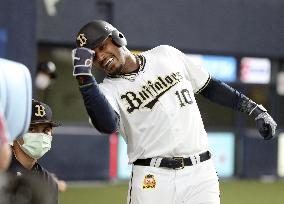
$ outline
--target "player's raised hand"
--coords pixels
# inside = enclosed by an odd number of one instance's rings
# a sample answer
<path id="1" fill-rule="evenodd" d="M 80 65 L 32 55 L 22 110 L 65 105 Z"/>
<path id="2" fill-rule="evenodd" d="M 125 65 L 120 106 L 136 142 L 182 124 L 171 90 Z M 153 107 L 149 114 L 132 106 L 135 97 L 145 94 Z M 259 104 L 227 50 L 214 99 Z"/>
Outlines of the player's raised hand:
<path id="1" fill-rule="evenodd" d="M 255 117 L 256 123 L 256 125 L 260 134 L 265 140 L 269 140 L 272 139 L 275 134 L 276 129 L 277 125 L 275 121 L 273 119 L 261 105 L 258 105 L 256 109 L 253 111 L 258 114 L 253 114 L 257 116 Z"/>
<path id="2" fill-rule="evenodd" d="M 92 69 L 93 59 L 95 52 L 92 50 L 87 48 L 81 47 L 72 50 L 73 69 L 73 76 L 77 77 L 78 76 L 92 76 L 91 69 Z"/>

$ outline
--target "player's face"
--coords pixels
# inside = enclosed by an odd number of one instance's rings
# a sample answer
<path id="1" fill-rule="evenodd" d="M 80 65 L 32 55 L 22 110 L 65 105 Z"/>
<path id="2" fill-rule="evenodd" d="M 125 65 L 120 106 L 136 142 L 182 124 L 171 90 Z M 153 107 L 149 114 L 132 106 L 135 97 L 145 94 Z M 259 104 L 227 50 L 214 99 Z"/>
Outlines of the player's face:
<path id="1" fill-rule="evenodd" d="M 44 133 L 48 135 L 52 136 L 52 126 L 50 124 L 46 123 L 41 123 L 37 124 L 31 124 L 29 127 L 28 133 Z M 23 138 L 19 138 L 18 141 L 22 146 L 24 143 L 24 142 Z"/>
<path id="2" fill-rule="evenodd" d="M 94 62 L 95 67 L 103 71 L 107 74 L 113 75 L 120 74 L 124 73 L 125 62 L 125 58 L 123 53 L 123 49 L 122 47 L 118 47 L 113 43 L 111 38 L 109 37 L 104 41 L 97 47 L 94 49 L 95 53 Z"/>

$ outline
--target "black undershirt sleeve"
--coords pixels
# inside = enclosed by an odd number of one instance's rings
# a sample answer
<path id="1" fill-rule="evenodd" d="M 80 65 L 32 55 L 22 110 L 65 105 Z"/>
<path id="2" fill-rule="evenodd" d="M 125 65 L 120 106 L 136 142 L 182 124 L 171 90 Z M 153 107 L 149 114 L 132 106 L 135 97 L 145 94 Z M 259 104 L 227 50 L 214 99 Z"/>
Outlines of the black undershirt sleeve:
<path id="1" fill-rule="evenodd" d="M 203 96 L 213 102 L 233 109 L 242 112 L 244 112 L 250 115 L 255 109 L 257 106 L 257 104 L 243 94 L 231 87 L 225 83 L 213 78 L 212 77 L 207 86 L 199 93 Z"/>
<path id="2" fill-rule="evenodd" d="M 94 127 L 100 132 L 110 134 L 117 131 L 119 124 L 119 116 L 111 106 L 104 95 L 100 90 L 94 78 L 95 77 L 91 77 L 87 76 L 84 80 L 84 85 L 80 85 L 80 91 L 84 101 L 85 107 Z"/>

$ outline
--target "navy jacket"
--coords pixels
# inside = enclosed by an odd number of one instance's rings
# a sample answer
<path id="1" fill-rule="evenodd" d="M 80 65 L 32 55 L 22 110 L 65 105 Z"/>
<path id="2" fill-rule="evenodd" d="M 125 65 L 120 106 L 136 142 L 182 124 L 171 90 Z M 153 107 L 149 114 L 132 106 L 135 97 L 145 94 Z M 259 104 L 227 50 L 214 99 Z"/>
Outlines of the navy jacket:
<path id="1" fill-rule="evenodd" d="M 7 171 L 8 172 L 18 176 L 20 176 L 24 174 L 31 174 L 37 176 L 38 176 L 43 179 L 44 182 L 46 182 L 52 193 L 51 197 L 52 197 L 53 204 L 58 204 L 58 187 L 56 182 L 53 178 L 50 172 L 49 172 L 45 169 L 38 163 L 35 163 L 31 170 L 26 169 L 15 157 L 16 156 L 13 156 L 11 162 L 11 163 Z"/>

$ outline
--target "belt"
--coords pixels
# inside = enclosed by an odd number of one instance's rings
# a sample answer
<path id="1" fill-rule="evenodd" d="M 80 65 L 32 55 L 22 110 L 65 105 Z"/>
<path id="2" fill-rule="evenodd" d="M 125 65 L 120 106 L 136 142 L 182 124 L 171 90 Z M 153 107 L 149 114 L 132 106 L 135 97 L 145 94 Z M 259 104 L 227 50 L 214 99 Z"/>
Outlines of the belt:
<path id="1" fill-rule="evenodd" d="M 211 158 L 211 153 L 208 151 L 205 152 L 198 155 L 194 155 L 187 158 L 179 157 L 175 157 L 155 158 L 139 159 L 137 160 L 132 164 L 137 165 L 144 166 L 163 167 L 177 170 L 179 169 L 183 169 L 185 165 L 186 166 L 191 166 L 198 163 L 205 161 Z"/>

